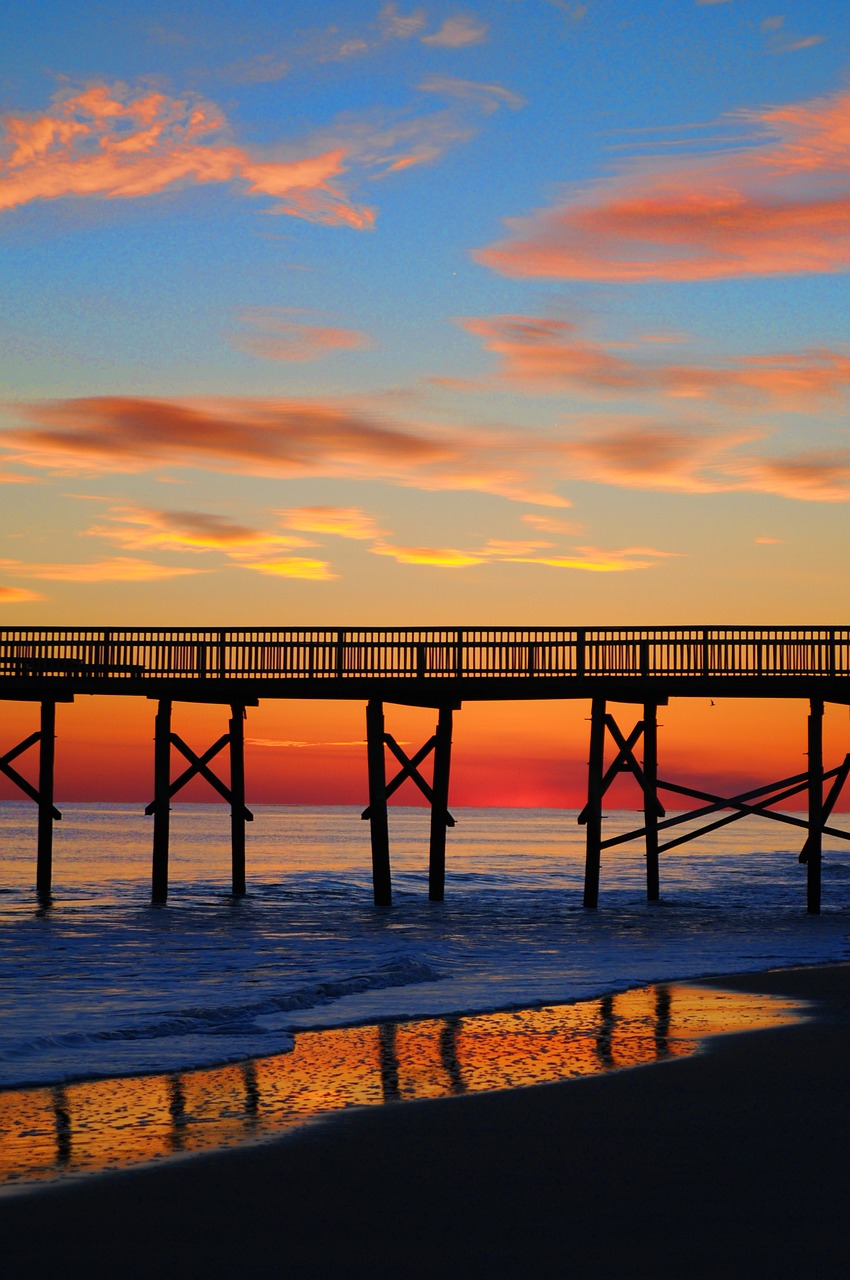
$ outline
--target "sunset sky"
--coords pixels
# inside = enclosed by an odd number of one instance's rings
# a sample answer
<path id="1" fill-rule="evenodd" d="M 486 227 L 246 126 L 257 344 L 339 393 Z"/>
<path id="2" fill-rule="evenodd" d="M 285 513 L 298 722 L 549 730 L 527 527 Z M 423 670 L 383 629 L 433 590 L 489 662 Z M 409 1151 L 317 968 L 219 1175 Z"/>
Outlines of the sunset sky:
<path id="1" fill-rule="evenodd" d="M 0 54 L 0 625 L 847 624 L 847 501 L 850 498 L 850 31 L 846 4 L 762 0 L 497 0 L 461 7 L 376 0 L 134 4 L 32 0 L 6 17 Z M 458 718 L 460 801 L 565 802 L 563 761 L 586 752 L 581 708 L 471 709 Z M 362 707 L 263 706 L 254 716 L 255 777 L 301 778 L 264 798 L 350 800 L 361 783 Z M 780 773 L 795 771 L 805 748 L 801 706 L 759 712 L 769 720 L 741 738 L 741 708 L 712 709 L 734 738 L 727 767 L 744 777 L 766 732 Z M 68 708 L 60 716 L 60 765 L 68 792 L 84 792 L 61 741 L 87 741 L 104 761 L 99 788 L 125 794 L 129 783 L 108 781 L 115 722 L 105 703 Z M 671 711 L 683 757 L 699 763 L 708 709 Z M 127 712 L 127 730 L 148 776 L 152 706 Z M 15 708 L 2 738 L 25 731 L 33 709 Z M 321 790 L 327 770 L 352 780 L 335 798 Z"/>

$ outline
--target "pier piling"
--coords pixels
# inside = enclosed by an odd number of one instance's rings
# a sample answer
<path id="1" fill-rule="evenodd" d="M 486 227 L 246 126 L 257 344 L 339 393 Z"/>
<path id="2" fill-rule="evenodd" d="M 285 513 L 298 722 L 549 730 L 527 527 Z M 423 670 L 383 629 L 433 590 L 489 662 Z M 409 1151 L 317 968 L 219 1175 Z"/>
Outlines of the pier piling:
<path id="1" fill-rule="evenodd" d="M 808 719 L 808 816 L 809 830 L 807 840 L 807 913 L 819 915 L 821 907 L 821 879 L 822 843 L 824 820 L 823 807 L 823 721 L 824 701 L 813 697 L 810 701 L 810 713 Z"/>
<path id="2" fill-rule="evenodd" d="M 369 796 L 369 814 L 371 842 L 374 903 L 378 906 L 390 906 L 392 898 L 387 802 L 386 771 L 384 749 L 384 721 L 383 702 L 373 698 L 367 705 L 366 717 L 367 725 L 367 753 Z"/>
<path id="3" fill-rule="evenodd" d="M 154 793 L 153 812 L 154 822 L 152 868 L 152 903 L 157 906 L 167 902 L 168 888 L 170 822 L 170 771 L 172 700 L 164 699 L 159 701 L 155 722 L 154 773 Z"/>
<path id="4" fill-rule="evenodd" d="M 429 901 L 443 901 L 445 890 L 445 863 L 452 736 L 453 716 L 451 707 L 440 707 L 434 749 L 433 796 L 431 804 L 429 860 Z"/>

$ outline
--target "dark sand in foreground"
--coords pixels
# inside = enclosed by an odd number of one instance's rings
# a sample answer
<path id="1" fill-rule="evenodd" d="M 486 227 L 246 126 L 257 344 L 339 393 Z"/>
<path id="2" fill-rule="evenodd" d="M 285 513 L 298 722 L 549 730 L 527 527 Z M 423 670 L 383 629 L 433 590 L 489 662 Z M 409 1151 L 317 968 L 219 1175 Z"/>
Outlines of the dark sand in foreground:
<path id="1" fill-rule="evenodd" d="M 816 1019 L 799 1025 L 711 1040 L 702 1055 L 627 1071 L 523 1090 L 435 1100 L 338 1115 L 268 1145 L 194 1157 L 0 1199 L 0 1267 L 11 1280 L 65 1275 L 119 1280 L 259 1276 L 526 1276 L 536 1268 L 545 1275 L 612 1277 L 824 1278 L 850 1276 L 850 965 L 745 975 L 711 983 L 735 990 L 785 995 L 819 1002 Z"/>

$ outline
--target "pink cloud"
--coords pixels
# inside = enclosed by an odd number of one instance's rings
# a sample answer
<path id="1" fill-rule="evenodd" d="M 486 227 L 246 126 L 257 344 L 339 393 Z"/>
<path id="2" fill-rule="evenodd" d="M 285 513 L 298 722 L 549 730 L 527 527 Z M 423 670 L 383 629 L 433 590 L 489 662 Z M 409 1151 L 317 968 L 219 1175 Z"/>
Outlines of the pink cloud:
<path id="1" fill-rule="evenodd" d="M 822 349 L 802 352 L 743 357 L 710 365 L 657 359 L 658 339 L 650 338 L 634 344 L 602 343 L 582 336 L 576 324 L 565 320 L 517 315 L 462 319 L 461 326 L 483 340 L 484 347 L 499 358 L 499 377 L 507 383 L 543 390 L 572 392 L 601 396 L 661 395 L 669 398 L 700 400 L 712 397 L 751 404 L 763 401 L 771 406 L 786 409 L 801 409 L 840 403 L 850 389 L 850 353 Z M 651 357 L 647 360 L 640 349 L 649 344 Z M 484 384 L 490 391 L 493 383 L 489 380 Z"/>
<path id="2" fill-rule="evenodd" d="M 479 22 L 472 14 L 459 14 L 445 19 L 438 30 L 432 34 L 421 38 L 423 44 L 444 48 L 461 48 L 482 43 L 486 40 L 488 24 Z"/>
<path id="3" fill-rule="evenodd" d="M 294 362 L 307 362 L 316 360 L 333 351 L 346 350 L 362 350 L 372 345 L 368 335 L 359 331 L 335 326 L 311 324 L 291 318 L 292 313 L 284 310 L 258 308 L 243 312 L 239 319 L 252 331 L 233 335 L 231 341 L 236 348 L 261 358 Z"/>
<path id="4" fill-rule="evenodd" d="M 786 107 L 738 113 L 755 133 L 755 144 L 713 154 L 633 162 L 612 179 L 600 181 L 524 218 L 508 219 L 509 237 L 473 254 L 478 261 L 508 276 L 636 282 L 644 280 L 703 280 L 752 275 L 847 271 L 850 261 L 850 90 L 833 95 Z"/>
<path id="5" fill-rule="evenodd" d="M 134 198 L 158 193 L 176 184 L 242 182 L 249 194 L 276 197 L 280 202 L 271 209 L 318 221 L 345 223 L 360 227 L 371 226 L 375 215 L 368 209 L 352 205 L 333 181 L 345 170 L 345 151 L 336 146 L 288 160 L 265 160 L 230 141 L 225 118 L 214 105 L 188 95 L 178 100 L 156 91 L 134 95 L 124 86 L 93 85 L 79 93 L 57 95 L 49 112 L 42 115 L 6 115 L 0 155 L 0 209 L 9 209 L 37 199 L 68 197 Z"/>
<path id="6" fill-rule="evenodd" d="M 30 425 L 0 435 L 0 445 L 19 464 L 65 473 L 131 473 L 176 466 L 268 476 L 331 476 L 379 479 L 427 490 L 465 490 L 487 492 L 544 505 L 569 505 L 551 486 L 551 475 L 546 474 L 553 447 L 543 439 L 530 447 L 511 433 L 393 422 L 384 411 L 368 410 L 355 403 L 291 400 L 170 401 L 123 397 L 94 397 L 32 405 L 26 411 Z"/>
<path id="7" fill-rule="evenodd" d="M 126 506 L 112 508 L 108 522 L 96 524 L 85 531 L 86 535 L 106 539 L 125 550 L 156 550 L 170 552 L 191 553 L 219 551 L 234 559 L 255 558 L 294 547 L 305 548 L 315 544 L 299 536 L 285 535 L 240 524 L 217 514 L 193 511 L 167 511 Z"/>

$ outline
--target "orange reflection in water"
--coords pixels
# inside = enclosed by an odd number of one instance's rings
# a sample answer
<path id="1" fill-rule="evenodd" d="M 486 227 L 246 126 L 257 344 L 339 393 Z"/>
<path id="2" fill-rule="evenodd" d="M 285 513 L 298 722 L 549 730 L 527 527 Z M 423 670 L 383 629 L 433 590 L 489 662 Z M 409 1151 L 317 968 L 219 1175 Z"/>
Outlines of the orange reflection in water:
<path id="1" fill-rule="evenodd" d="M 6 1186 L 138 1164 L 177 1154 L 214 1149 L 277 1135 L 304 1121 L 348 1107 L 519 1087 L 562 1080 L 693 1054 L 700 1040 L 710 1035 L 779 1026 L 799 1019 L 805 1006 L 790 1001 L 677 984 L 653 986 L 573 1004 L 493 1014 L 434 1018 L 298 1033 L 292 1052 L 220 1068 L 0 1092 L 0 1184 Z"/>

